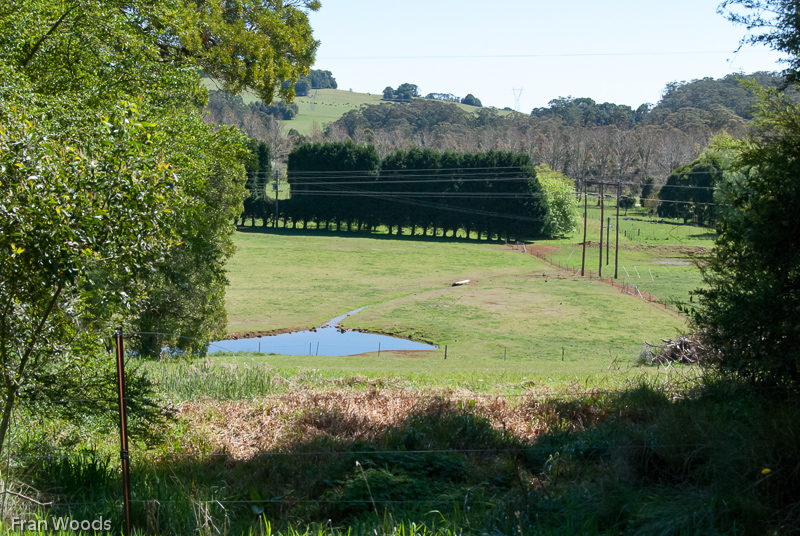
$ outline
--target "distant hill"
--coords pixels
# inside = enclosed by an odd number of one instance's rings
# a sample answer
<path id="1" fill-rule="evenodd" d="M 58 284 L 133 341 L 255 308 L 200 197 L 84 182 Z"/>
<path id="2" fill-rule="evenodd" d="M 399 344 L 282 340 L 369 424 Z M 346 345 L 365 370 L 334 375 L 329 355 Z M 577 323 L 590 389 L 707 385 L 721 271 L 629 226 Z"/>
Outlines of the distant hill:
<path id="1" fill-rule="evenodd" d="M 286 135 L 292 129 L 305 136 L 309 136 L 313 133 L 315 128 L 321 132 L 327 126 L 338 120 L 348 112 L 352 110 L 358 110 L 367 105 L 389 104 L 382 100 L 383 94 L 375 94 L 361 93 L 338 89 L 309 89 L 307 96 L 296 96 L 293 103 L 297 105 L 297 112 L 291 120 L 281 120 Z M 480 108 L 458 103 L 448 103 L 473 116 L 479 112 Z M 256 96 L 248 92 L 241 94 L 242 102 L 246 105 L 261 101 Z M 211 91 L 222 89 L 215 81 L 208 78 L 204 78 L 203 83 Z M 501 115 L 507 115 L 513 112 L 502 110 L 497 112 Z M 401 106 L 408 103 L 393 103 L 392 105 Z M 412 99 L 416 101 L 425 101 L 425 99 Z"/>
<path id="2" fill-rule="evenodd" d="M 724 131 L 735 138 L 747 135 L 755 96 L 752 90 L 738 85 L 742 79 L 751 79 L 768 87 L 781 87 L 782 79 L 773 73 L 756 73 L 752 75 L 730 75 L 722 79 L 709 78 L 668 84 L 658 105 L 643 104 L 636 108 L 612 103 L 598 103 L 589 98 L 558 98 L 528 114 L 454 103 L 455 96 L 444 94 L 430 95 L 437 98 L 403 98 L 403 102 L 388 102 L 381 93 L 373 95 L 329 88 L 313 90 L 289 103 L 276 102 L 268 107 L 250 94 L 234 96 L 219 92 L 211 93 L 206 121 L 238 126 L 252 137 L 269 143 L 275 160 L 283 161 L 293 147 L 306 141 L 351 141 L 373 145 L 381 157 L 412 146 L 424 147 L 439 151 L 470 152 L 495 150 L 527 153 L 535 163 L 543 163 L 575 180 L 579 187 L 584 180 L 612 177 L 627 177 L 631 182 L 630 195 L 637 195 L 645 179 L 654 179 L 659 186 L 674 169 L 695 159 L 713 136 Z M 219 89 L 211 80 L 205 80 L 210 89 Z M 798 97 L 797 92 L 789 89 L 789 94 Z"/>
<path id="3" fill-rule="evenodd" d="M 630 129 L 640 125 L 667 126 L 683 130 L 700 128 L 715 131 L 740 129 L 752 116 L 752 107 L 756 99 L 754 91 L 741 83 L 751 81 L 768 88 L 781 88 L 784 81 L 779 74 L 767 72 L 759 72 L 748 75 L 732 74 L 721 79 L 705 78 L 688 82 L 672 82 L 667 84 L 663 96 L 655 106 L 644 104 L 635 109 L 629 106 L 610 103 L 599 103 L 590 98 L 559 97 L 550 101 L 547 107 L 536 108 L 530 113 L 534 118 L 551 119 L 568 127 L 590 127 L 613 126 L 620 129 Z M 786 90 L 791 95 L 799 95 L 792 87 Z"/>
<path id="4" fill-rule="evenodd" d="M 336 129 L 352 138 L 356 137 L 366 129 L 373 132 L 382 131 L 396 131 L 405 136 L 413 136 L 419 134 L 441 133 L 443 128 L 450 129 L 461 132 L 475 131 L 480 128 L 496 126 L 501 123 L 507 123 L 514 112 L 464 105 L 438 100 L 416 98 L 406 103 L 397 103 L 387 102 L 367 105 L 359 109 L 349 111 L 331 125 L 328 130 Z"/>
<path id="5" fill-rule="evenodd" d="M 275 102 L 268 107 L 248 92 L 236 97 L 218 91 L 211 94 L 206 118 L 208 122 L 235 125 L 252 137 L 268 142 L 278 160 L 285 158 L 292 146 L 305 141 L 352 141 L 372 143 L 382 156 L 396 149 L 419 146 L 445 151 L 467 152 L 493 149 L 528 152 L 536 162 L 542 162 L 578 180 L 588 176 L 603 176 L 612 173 L 641 176 L 651 175 L 662 180 L 677 167 L 694 159 L 714 135 L 723 132 L 735 137 L 747 135 L 755 93 L 739 84 L 743 80 L 751 80 L 768 87 L 780 87 L 784 81 L 775 73 L 755 73 L 751 75 L 730 75 L 720 79 L 709 78 L 668 84 L 658 105 L 643 104 L 636 108 L 612 103 L 598 103 L 589 98 L 558 98 L 528 114 L 471 106 L 453 102 L 456 96 L 437 94 L 428 99 L 415 97 L 388 103 L 383 94 L 366 94 L 329 88 L 312 90 L 290 103 Z M 220 89 L 210 80 L 205 80 L 210 89 Z M 790 88 L 788 93 L 796 99 L 800 96 Z"/>
<path id="6" fill-rule="evenodd" d="M 784 82 L 783 76 L 770 72 L 757 72 L 748 75 L 738 74 L 731 74 L 719 79 L 709 77 L 689 82 L 676 82 L 668 83 L 661 99 L 652 111 L 657 113 L 665 111 L 676 112 L 685 108 L 691 108 L 707 111 L 713 111 L 719 107 L 724 107 L 743 119 L 752 119 L 752 107 L 755 101 L 755 97 L 752 90 L 742 85 L 742 82 L 754 82 L 766 88 L 780 88 Z M 791 86 L 786 92 L 797 97 L 797 91 Z"/>

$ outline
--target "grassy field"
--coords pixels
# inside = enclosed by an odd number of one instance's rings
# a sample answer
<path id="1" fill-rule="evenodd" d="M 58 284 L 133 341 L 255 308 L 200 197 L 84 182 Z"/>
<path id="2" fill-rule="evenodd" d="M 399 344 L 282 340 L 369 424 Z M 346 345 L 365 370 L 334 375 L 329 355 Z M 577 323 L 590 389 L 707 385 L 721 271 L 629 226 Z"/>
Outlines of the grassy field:
<path id="1" fill-rule="evenodd" d="M 345 357 L 281 356 L 248 356 L 282 370 L 316 370 L 328 376 L 362 374 L 371 377 L 398 375 L 416 382 L 444 385 L 499 385 L 532 381 L 563 383 L 577 379 L 603 385 L 612 362 L 626 368 L 634 362 L 645 340 L 673 337 L 684 328 L 685 320 L 670 311 L 625 294 L 608 285 L 560 273 L 513 245 L 432 239 L 391 239 L 384 235 L 311 234 L 300 231 L 259 232 L 258 228 L 236 234 L 237 253 L 229 265 L 230 286 L 227 293 L 230 333 L 304 329 L 319 326 L 331 318 L 360 307 L 368 308 L 342 322 L 344 327 L 410 338 L 438 345 L 441 349 L 424 352 L 384 352 Z M 451 287 L 452 282 L 469 278 L 469 286 Z M 240 357 L 217 358 L 234 364 Z"/>
<path id="2" fill-rule="evenodd" d="M 292 120 L 280 122 L 284 125 L 284 132 L 288 133 L 291 128 L 304 135 L 310 135 L 316 130 L 321 131 L 326 125 L 334 122 L 351 110 L 360 108 L 365 105 L 382 103 L 382 95 L 356 92 L 338 89 L 312 89 L 307 96 L 297 96 L 294 101 L 298 106 L 298 113 Z M 241 94 L 245 104 L 259 100 L 257 96 L 246 91 Z M 211 90 L 222 89 L 219 85 L 207 78 L 203 78 L 204 85 Z M 460 104 L 456 104 L 459 108 L 475 114 L 480 108 Z M 499 115 L 506 115 L 513 112 L 505 110 L 498 110 Z"/>
<path id="3" fill-rule="evenodd" d="M 131 452 L 133 534 L 417 536 L 623 534 L 796 534 L 800 529 L 800 438 L 796 427 L 786 425 L 800 418 L 797 393 L 754 392 L 689 367 L 669 375 L 652 367 L 616 368 L 614 356 L 628 362 L 643 337 L 668 335 L 683 324 L 674 314 L 594 279 L 570 277 L 517 247 L 485 242 L 279 231 L 237 233 L 229 293 L 231 320 L 243 330 L 310 326 L 362 304 L 370 307 L 345 321 L 348 326 L 407 335 L 449 346 L 446 362 L 442 351 L 320 358 L 249 354 L 145 362 L 131 358 L 129 371 L 145 372 L 154 385 L 153 397 L 170 415 L 143 435 L 143 421 L 133 412 Z M 67 422 L 22 404 L 8 439 L 10 468 L 2 473 L 12 490 L 0 515 L 0 534 L 72 534 L 36 528 L 41 521 L 107 519 L 115 532 L 123 525 L 118 443 L 113 414 Z M 683 259 L 687 246 L 707 247 L 709 238 L 695 228 L 632 219 L 647 238 L 620 243 L 626 261 L 642 267 L 662 258 Z M 567 257 L 575 237 L 534 244 L 552 247 L 549 254 Z M 11 523 L 20 516 L 34 525 L 31 531 L 14 531 Z M 467 278 L 471 285 L 451 288 L 451 281 Z"/>
<path id="4" fill-rule="evenodd" d="M 627 216 L 620 215 L 618 282 L 627 283 L 634 294 L 638 289 L 671 306 L 688 302 L 690 291 L 702 286 L 700 272 L 695 263 L 695 259 L 701 259 L 710 252 L 715 235 L 714 229 L 683 224 L 681 220 L 673 220 L 649 217 L 644 209 L 629 209 Z M 575 272 L 581 268 L 583 229 L 582 222 L 578 229 L 568 237 L 550 240 L 536 240 L 535 244 L 546 246 L 543 251 L 548 259 Z M 589 210 L 585 272 L 597 277 L 599 261 L 600 209 L 592 206 Z M 614 266 L 616 239 L 615 216 L 614 209 L 607 208 L 604 215 L 611 218 L 610 246 L 608 250 L 608 265 L 606 261 L 606 227 L 604 222 L 602 274 L 604 278 L 614 275 Z"/>

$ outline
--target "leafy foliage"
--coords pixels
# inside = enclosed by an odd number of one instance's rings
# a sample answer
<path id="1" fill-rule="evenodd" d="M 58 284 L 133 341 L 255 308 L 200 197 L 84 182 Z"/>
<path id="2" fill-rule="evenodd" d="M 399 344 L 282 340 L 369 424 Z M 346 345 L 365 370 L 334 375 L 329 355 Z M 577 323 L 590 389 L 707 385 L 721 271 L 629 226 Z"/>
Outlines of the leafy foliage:
<path id="1" fill-rule="evenodd" d="M 630 128 L 638 121 L 643 119 L 628 106 L 609 103 L 598 104 L 593 99 L 587 98 L 560 97 L 549 102 L 548 108 L 535 108 L 530 115 L 541 118 L 546 118 L 550 117 L 558 119 L 568 126 L 585 126 L 592 125 L 597 126 L 614 125 L 620 128 Z"/>
<path id="2" fill-rule="evenodd" d="M 337 89 L 338 85 L 331 72 L 326 70 L 318 70 L 312 69 L 307 77 L 312 89 Z"/>
<path id="3" fill-rule="evenodd" d="M 108 379 L 107 338 L 109 325 L 125 322 L 130 331 L 168 330 L 178 337 L 153 341 L 143 337 L 139 349 L 151 353 L 162 344 L 196 351 L 225 327 L 223 262 L 232 254 L 233 217 L 241 210 L 246 149 L 243 136 L 230 128 L 213 129 L 199 118 L 208 93 L 201 87 L 198 70 L 219 78 L 228 90 L 251 89 L 268 102 L 275 91 L 291 98 L 291 90 L 278 90 L 280 83 L 306 73 L 316 49 L 304 10 L 320 7 L 315 0 L 282 3 L 188 4 L 176 1 L 117 2 L 28 0 L 3 11 L 0 20 L 0 181 L 0 397 L 3 403 L 0 437 L 1 450 L 15 400 L 59 391 L 58 385 L 84 389 L 100 385 L 91 376 Z"/>
<path id="4" fill-rule="evenodd" d="M 579 218 L 578 211 L 578 203 L 575 193 L 575 182 L 561 173 L 553 171 L 545 163 L 536 167 L 536 173 L 546 201 L 547 209 L 547 214 L 542 232 L 546 235 L 553 236 L 561 236 L 569 234 L 577 227 Z"/>
<path id="5" fill-rule="evenodd" d="M 723 14 L 732 22 L 744 25 L 748 28 L 748 36 L 742 39 L 740 47 L 745 43 L 758 44 L 766 44 L 771 48 L 788 54 L 789 58 L 783 61 L 789 65 L 784 72 L 787 82 L 792 83 L 800 82 L 800 19 L 797 12 L 797 3 L 790 0 L 725 0 L 720 5 L 718 11 Z M 751 11 L 743 13 L 736 8 L 740 6 Z M 750 33 L 755 29 L 763 30 L 761 33 Z"/>
<path id="6" fill-rule="evenodd" d="M 438 100 L 448 102 L 460 102 L 461 100 L 460 98 L 450 93 L 429 93 L 423 98 L 431 100 Z"/>
<path id="7" fill-rule="evenodd" d="M 722 193 L 729 208 L 720 213 L 715 253 L 702 275 L 710 288 L 696 291 L 700 298 L 700 308 L 695 313 L 694 322 L 723 355 L 717 364 L 720 370 L 745 378 L 752 382 L 776 384 L 791 383 L 796 385 L 800 380 L 800 226 L 796 215 L 797 207 L 800 202 L 800 159 L 800 107 L 775 91 L 765 91 L 756 118 L 756 130 L 748 139 L 739 141 L 723 140 L 724 148 L 739 150 L 739 155 L 732 165 L 733 174 L 723 184 Z"/>
<path id="8" fill-rule="evenodd" d="M 471 106 L 482 107 L 482 103 L 481 102 L 478 98 L 471 94 L 467 94 L 467 96 L 462 99 L 461 100 L 461 104 L 463 104 Z"/>
<path id="9" fill-rule="evenodd" d="M 269 116 L 282 120 L 291 120 L 298 114 L 298 107 L 296 103 L 290 102 L 278 101 L 268 105 L 258 101 L 246 105 L 240 95 L 232 95 L 226 92 L 211 90 L 209 94 L 209 99 L 206 110 L 210 115 L 211 121 L 236 127 L 246 131 L 256 131 L 255 124 L 261 123 L 263 128 L 268 128 Z"/>
<path id="10" fill-rule="evenodd" d="M 768 72 L 758 72 L 748 75 L 734 73 L 718 79 L 708 77 L 688 82 L 671 82 L 667 84 L 661 99 L 652 111 L 657 113 L 663 111 L 677 112 L 684 108 L 691 108 L 708 112 L 713 112 L 721 107 L 744 119 L 752 119 L 753 107 L 756 101 L 756 94 L 751 87 L 753 83 L 766 88 L 779 88 L 785 84 L 785 79 L 777 74 Z M 797 92 L 790 88 L 788 93 L 797 99 Z"/>
<path id="11" fill-rule="evenodd" d="M 383 98 L 386 100 L 392 100 L 411 101 L 412 98 L 421 96 L 417 85 L 408 83 L 401 84 L 395 89 L 390 86 L 386 87 L 383 92 Z"/>
<path id="12" fill-rule="evenodd" d="M 660 202 L 657 211 L 659 217 L 676 218 L 683 218 L 685 224 L 691 219 L 700 224 L 714 223 L 716 215 L 714 204 L 714 188 L 720 181 L 722 177 L 722 168 L 719 159 L 712 155 L 708 155 L 701 158 L 676 170 L 670 174 L 665 185 L 659 190 L 658 197 Z"/>
<path id="13" fill-rule="evenodd" d="M 3 420 L 0 426 L 0 447 L 16 398 L 35 399 L 43 403 L 71 384 L 77 374 L 81 390 L 109 382 L 113 378 L 106 359 L 100 359 L 105 345 L 101 332 L 115 311 L 126 310 L 143 290 L 143 270 L 160 262 L 179 237 L 173 221 L 176 211 L 191 210 L 191 204 L 178 187 L 178 177 L 154 141 L 153 125 L 143 122 L 138 107 L 119 105 L 108 117 L 87 109 L 82 115 L 86 122 L 69 131 L 17 108 L 4 108 L 4 121 L 0 129 L 0 227 L 0 373 L 3 377 Z"/>

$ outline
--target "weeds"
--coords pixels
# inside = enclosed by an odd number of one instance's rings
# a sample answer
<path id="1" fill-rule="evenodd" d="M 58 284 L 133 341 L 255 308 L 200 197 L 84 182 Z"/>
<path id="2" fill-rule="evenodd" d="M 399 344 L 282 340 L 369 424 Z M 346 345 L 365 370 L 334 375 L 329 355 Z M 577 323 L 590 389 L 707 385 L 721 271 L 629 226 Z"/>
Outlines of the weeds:
<path id="1" fill-rule="evenodd" d="M 768 397 L 709 381 L 689 389 L 651 381 L 616 392 L 532 393 L 512 398 L 447 391 L 423 393 L 363 386 L 306 392 L 284 389 L 279 397 L 226 400 L 199 399 L 176 406 L 176 420 L 165 433 L 166 442 L 133 456 L 134 523 L 143 534 L 469 534 L 735 534 L 791 534 L 800 531 L 800 432 L 792 424 L 800 418 L 797 399 Z M 19 464 L 17 471 L 51 507 L 27 512 L 45 519 L 68 515 L 90 519 L 100 514 L 120 526 L 118 463 L 101 449 L 90 449 Z"/>

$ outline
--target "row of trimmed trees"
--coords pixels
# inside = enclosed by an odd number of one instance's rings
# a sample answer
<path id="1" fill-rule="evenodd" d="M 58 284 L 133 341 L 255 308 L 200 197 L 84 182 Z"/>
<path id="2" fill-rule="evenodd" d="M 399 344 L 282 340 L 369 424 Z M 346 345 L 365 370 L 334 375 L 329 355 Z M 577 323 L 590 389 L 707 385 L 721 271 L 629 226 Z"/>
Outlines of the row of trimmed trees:
<path id="1" fill-rule="evenodd" d="M 454 236 L 459 232 L 507 239 L 541 235 L 547 208 L 535 170 L 527 154 L 497 151 L 464 154 L 417 148 L 394 151 L 381 160 L 374 146 L 345 142 L 304 144 L 295 148 L 288 158 L 288 179 L 291 186 L 291 200 L 281 204 L 281 215 L 286 223 L 307 228 L 311 222 L 328 230 L 369 231 L 381 226 L 388 228 L 390 235 L 402 234 L 404 228 L 417 232 Z"/>
<path id="2" fill-rule="evenodd" d="M 267 195 L 267 186 L 271 180 L 272 164 L 272 153 L 269 145 L 261 140 L 248 139 L 248 147 L 250 154 L 250 158 L 246 165 L 247 179 L 246 183 L 247 195 L 243 202 L 243 209 L 240 215 L 242 226 L 249 218 L 251 222 L 251 226 L 255 226 L 256 219 L 261 219 L 265 227 L 274 205 L 273 199 Z"/>

